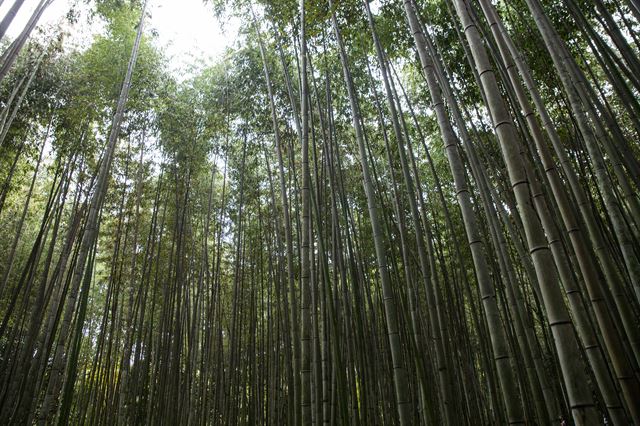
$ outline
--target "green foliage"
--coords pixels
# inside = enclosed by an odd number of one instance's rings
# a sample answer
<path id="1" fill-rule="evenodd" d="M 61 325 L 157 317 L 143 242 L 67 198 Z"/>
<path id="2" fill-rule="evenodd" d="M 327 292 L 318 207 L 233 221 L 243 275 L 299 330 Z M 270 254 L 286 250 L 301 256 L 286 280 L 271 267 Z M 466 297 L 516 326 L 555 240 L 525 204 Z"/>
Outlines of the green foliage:
<path id="1" fill-rule="evenodd" d="M 12 112 L 11 95 L 35 71 L 0 149 L 0 229 L 0 274 L 7 270 L 16 234 L 15 257 L 5 292 L 0 294 L 0 321 L 15 334 L 0 338 L 0 365 L 22 349 L 39 290 L 46 289 L 47 304 L 35 334 L 40 338 L 50 324 L 53 332 L 42 345 L 67 347 L 71 337 L 82 338 L 78 378 L 74 388 L 72 420 L 87 423 L 221 423 L 230 418 L 246 424 L 274 397 L 273 423 L 290 416 L 295 345 L 291 295 L 299 297 L 303 232 L 300 121 L 300 18 L 297 0 L 207 1 L 219 17 L 234 15 L 243 18 L 238 45 L 213 63 L 204 63 L 186 79 L 171 72 L 153 34 L 145 31 L 101 212 L 96 261 L 92 271 L 87 318 L 80 336 L 59 336 L 58 310 L 63 313 L 86 217 L 140 19 L 141 1 L 103 0 L 85 2 L 93 7 L 92 20 L 105 26 L 86 49 L 66 48 L 65 35 L 57 32 L 27 45 L 10 74 L 0 83 L 0 115 Z M 493 368 L 489 338 L 480 308 L 485 299 L 478 291 L 475 266 L 441 132 L 401 1 L 371 1 L 375 30 L 392 70 L 405 141 L 397 143 L 370 28 L 362 0 L 318 1 L 305 0 L 310 96 L 311 239 L 314 329 L 318 360 L 331 364 L 326 373 L 338 405 L 330 409 L 336 424 L 344 424 L 357 412 L 361 424 L 395 424 L 392 369 L 384 325 L 386 297 L 381 290 L 369 201 L 363 187 L 363 169 L 332 20 L 334 13 L 346 47 L 367 153 L 388 261 L 406 364 L 426 369 L 411 376 L 409 390 L 418 415 L 443 420 L 438 407 L 441 390 L 420 397 L 420 380 L 434 384 L 440 368 L 431 358 L 439 331 L 450 352 L 452 386 L 468 397 L 456 406 L 467 416 L 478 414 L 478 423 L 504 423 Z M 444 64 L 446 76 L 488 180 L 498 193 L 493 205 L 506 209 L 506 222 L 487 217 L 466 149 L 459 149 L 479 227 L 502 321 L 509 326 L 509 351 L 516 353 L 520 330 L 510 328 L 516 316 L 509 307 L 505 290 L 513 284 L 499 263 L 508 263 L 523 294 L 525 318 L 533 317 L 534 337 L 548 361 L 556 358 L 534 288 L 536 281 L 515 246 L 524 242 L 502 155 L 459 21 L 448 0 L 417 0 L 420 17 Z M 563 144 L 609 240 L 616 241 L 586 153 L 557 76 L 523 0 L 497 2 L 497 9 L 540 87 Z M 613 92 L 580 27 L 569 16 L 563 0 L 544 0 L 545 11 L 583 68 L 593 67 L 593 76 L 608 94 Z M 511 115 L 523 119 L 496 52 L 490 57 Z M 621 99 L 604 99 L 632 142 L 638 118 L 626 113 Z M 400 148 L 410 146 L 415 154 L 410 193 L 400 166 Z M 447 328 L 437 331 L 427 318 L 429 285 L 438 296 L 438 314 Z M 45 152 L 21 231 L 16 232 L 41 146 Z M 419 263 L 417 235 L 431 243 L 428 270 Z M 270 74 L 280 148 L 277 144 L 264 66 Z M 595 26 L 599 19 L 590 0 L 575 1 Z M 492 33 L 475 2 L 470 2 L 483 37 Z M 500 254 L 490 231 L 504 232 L 508 245 Z M 39 371 L 44 384 L 52 375 L 48 351 Z M 286 224 L 291 228 L 292 271 L 289 271 Z M 529 143 L 529 130 L 518 124 L 517 137 Z M 415 220 L 410 200 L 425 200 Z M 34 398 L 36 407 L 48 391 L 45 385 Z M 341 400 L 348 401 L 349 414 L 339 414 Z M 45 230 L 42 245 L 35 242 L 41 228 Z M 564 402 L 560 381 L 554 394 Z M 535 153 L 536 174 L 544 174 Z M 23 353 L 40 355 L 42 346 Z M 460 123 L 453 123 L 456 136 L 461 136 Z M 529 377 L 517 376 L 525 389 Z M 614 12 L 617 2 L 604 2 Z M 409 313 L 410 300 L 418 309 Z"/>

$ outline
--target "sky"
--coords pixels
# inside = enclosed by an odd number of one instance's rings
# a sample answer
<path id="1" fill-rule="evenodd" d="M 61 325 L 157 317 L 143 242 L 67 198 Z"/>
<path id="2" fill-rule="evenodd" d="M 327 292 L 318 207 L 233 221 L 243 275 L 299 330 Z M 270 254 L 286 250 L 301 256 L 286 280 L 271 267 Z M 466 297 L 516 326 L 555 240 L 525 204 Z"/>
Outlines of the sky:
<path id="1" fill-rule="evenodd" d="M 146 24 L 147 28 L 155 29 L 158 34 L 158 42 L 159 46 L 170 60 L 170 67 L 176 70 L 184 70 L 198 59 L 215 59 L 221 56 L 226 47 L 230 46 L 236 37 L 239 24 L 238 19 L 225 20 L 224 29 L 215 17 L 211 8 L 204 5 L 202 0 L 149 0 L 149 9 L 152 19 Z M 39 22 L 40 26 L 55 24 L 65 15 L 76 0 L 54 0 Z M 14 20 L 8 31 L 9 38 L 14 38 L 24 26 L 39 0 L 26 0 L 19 13 Z M 87 37 L 94 28 L 76 28 L 71 31 L 77 37 Z M 14 0 L 5 0 L 0 8 L 0 16 L 4 16 Z"/>

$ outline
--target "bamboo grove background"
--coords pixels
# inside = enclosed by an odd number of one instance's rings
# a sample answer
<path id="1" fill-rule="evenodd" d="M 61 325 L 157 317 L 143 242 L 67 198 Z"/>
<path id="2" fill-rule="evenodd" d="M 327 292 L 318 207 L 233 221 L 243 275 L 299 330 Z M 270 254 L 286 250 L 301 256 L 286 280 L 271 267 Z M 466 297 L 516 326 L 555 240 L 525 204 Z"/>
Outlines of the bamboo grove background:
<path id="1" fill-rule="evenodd" d="M 633 0 L 386 0 L 369 4 L 366 0 L 214 2 L 212 14 L 243 17 L 240 38 L 217 62 L 199 64 L 187 72 L 173 71 L 147 26 L 147 2 L 95 0 L 76 4 L 66 17 L 73 25 L 38 27 L 38 19 L 53 0 L 41 0 L 18 38 L 9 41 L 4 34 L 23 1 L 16 0 L 0 23 L 0 286 L 0 424 L 290 424 L 402 424 L 640 424 L 640 35 L 640 4 Z M 69 42 L 69 27 L 102 23 L 105 28 L 84 47 Z"/>

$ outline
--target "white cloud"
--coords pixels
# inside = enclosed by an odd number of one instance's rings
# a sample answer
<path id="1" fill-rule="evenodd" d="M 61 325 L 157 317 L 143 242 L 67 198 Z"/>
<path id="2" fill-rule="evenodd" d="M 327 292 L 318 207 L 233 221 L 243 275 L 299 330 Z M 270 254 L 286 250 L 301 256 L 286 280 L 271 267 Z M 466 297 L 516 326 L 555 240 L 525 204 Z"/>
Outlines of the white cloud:
<path id="1" fill-rule="evenodd" d="M 165 48 L 165 52 L 170 59 L 173 68 L 182 69 L 200 59 L 219 58 L 226 48 L 230 46 L 237 35 L 239 24 L 236 18 L 225 21 L 224 29 L 215 17 L 211 8 L 204 4 L 202 0 L 152 0 L 151 7 L 151 21 L 149 25 L 158 32 L 159 44 Z"/>
<path id="2" fill-rule="evenodd" d="M 150 0 L 149 9 L 152 19 L 146 24 L 148 28 L 156 30 L 158 34 L 158 47 L 163 50 L 169 59 L 171 68 L 176 71 L 183 70 L 201 60 L 207 61 L 220 57 L 226 48 L 231 45 L 237 34 L 239 23 L 237 19 L 233 18 L 225 21 L 223 30 L 221 23 L 217 20 L 211 8 L 201 0 Z M 55 0 L 40 20 L 39 26 L 55 25 L 68 12 L 71 6 L 77 0 Z M 11 39 L 16 37 L 24 26 L 39 0 L 27 0 L 14 20 L 8 31 L 8 35 Z M 87 28 L 76 25 L 70 29 L 73 38 L 77 41 L 93 31 L 99 31 L 101 27 Z M 13 1 L 4 1 L 0 9 L 0 18 L 5 15 Z"/>

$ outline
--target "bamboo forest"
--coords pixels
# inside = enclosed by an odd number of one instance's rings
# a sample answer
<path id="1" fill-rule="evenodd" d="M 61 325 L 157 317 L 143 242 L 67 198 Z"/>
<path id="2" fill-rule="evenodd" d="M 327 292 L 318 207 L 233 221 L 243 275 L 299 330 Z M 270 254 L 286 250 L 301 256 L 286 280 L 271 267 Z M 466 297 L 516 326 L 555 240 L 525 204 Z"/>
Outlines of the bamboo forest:
<path id="1" fill-rule="evenodd" d="M 0 0 L 0 425 L 640 425 L 640 1 L 631 0 Z M 211 21 L 205 45 L 229 41 L 220 54 L 207 57 L 193 53 L 189 62 L 176 65 L 152 20 L 162 4 L 180 9 L 196 3 Z M 176 13 L 169 22 L 187 28 L 196 24 Z M 52 8 L 63 8 L 58 20 L 46 18 Z"/>

